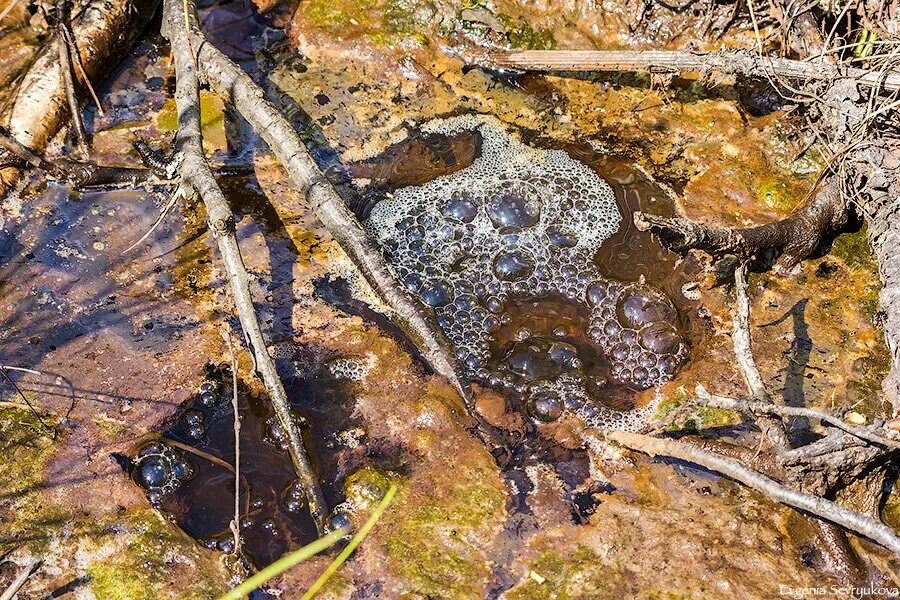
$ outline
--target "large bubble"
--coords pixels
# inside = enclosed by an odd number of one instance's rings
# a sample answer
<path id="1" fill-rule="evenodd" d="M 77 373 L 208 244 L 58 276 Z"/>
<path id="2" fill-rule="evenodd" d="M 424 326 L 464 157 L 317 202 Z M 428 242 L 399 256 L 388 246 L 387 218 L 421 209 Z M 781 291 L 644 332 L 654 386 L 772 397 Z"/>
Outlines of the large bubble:
<path id="1" fill-rule="evenodd" d="M 482 137 L 482 153 L 470 166 L 420 185 L 403 188 L 375 206 L 364 226 L 384 250 L 401 281 L 426 304 L 434 309 L 437 322 L 454 346 L 457 356 L 471 379 L 521 393 L 530 416 L 541 422 L 556 420 L 566 411 L 574 412 L 595 427 L 634 430 L 643 425 L 655 406 L 623 413 L 604 407 L 592 394 L 609 383 L 643 389 L 668 381 L 686 356 L 686 347 L 677 328 L 677 311 L 662 293 L 647 285 L 627 284 L 603 278 L 592 260 L 603 241 L 617 231 L 622 219 L 611 187 L 591 169 L 561 151 L 530 148 L 492 117 L 469 115 L 426 123 L 423 132 L 451 136 L 462 131 L 477 131 Z M 491 350 L 502 330 L 511 326 L 510 303 L 525 298 L 543 298 L 554 296 L 582 310 L 580 337 L 603 357 L 599 362 L 586 355 L 563 332 L 557 340 L 552 332 L 525 332 L 513 343 L 503 345 L 502 356 L 492 356 Z"/>

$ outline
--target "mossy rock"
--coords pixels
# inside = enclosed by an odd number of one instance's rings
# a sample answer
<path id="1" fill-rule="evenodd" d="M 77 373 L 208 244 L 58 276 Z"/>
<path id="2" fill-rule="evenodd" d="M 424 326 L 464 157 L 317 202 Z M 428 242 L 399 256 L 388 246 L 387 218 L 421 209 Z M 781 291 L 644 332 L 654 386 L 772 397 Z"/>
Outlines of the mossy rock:
<path id="1" fill-rule="evenodd" d="M 92 591 L 97 600 L 136 600 L 170 598 L 189 600 L 216 597 L 228 589 L 225 577 L 215 565 L 216 560 L 212 554 L 200 549 L 196 543 L 178 528 L 164 520 L 157 512 L 148 510 L 137 510 L 131 513 L 100 523 L 97 534 L 86 538 L 82 544 L 81 552 L 91 558 L 86 568 Z"/>

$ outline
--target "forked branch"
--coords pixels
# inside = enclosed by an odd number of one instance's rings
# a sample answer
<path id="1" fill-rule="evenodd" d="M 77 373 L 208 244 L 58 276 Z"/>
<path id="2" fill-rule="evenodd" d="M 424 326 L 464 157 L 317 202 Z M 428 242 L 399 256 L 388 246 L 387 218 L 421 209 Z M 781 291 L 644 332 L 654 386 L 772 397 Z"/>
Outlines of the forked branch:
<path id="1" fill-rule="evenodd" d="M 434 321 L 433 316 L 400 285 L 379 250 L 314 161 L 292 125 L 266 98 L 262 89 L 239 67 L 207 40 L 191 19 L 191 33 L 199 64 L 213 85 L 228 93 L 237 110 L 253 127 L 266 142 L 301 192 L 320 221 L 356 265 L 369 284 L 393 312 L 392 316 L 417 347 L 434 370 L 448 380 L 467 402 L 470 394 L 449 343 Z M 191 14 L 195 14 L 195 0 L 187 0 Z"/>
<path id="2" fill-rule="evenodd" d="M 310 511 L 321 533 L 324 529 L 326 504 L 316 475 L 297 426 L 284 388 L 269 354 L 250 294 L 249 279 L 236 238 L 234 218 L 225 198 L 210 169 L 203 152 L 200 119 L 199 86 L 196 67 L 184 25 L 184 16 L 181 0 L 164 0 L 163 32 L 171 43 L 176 72 L 176 85 L 175 98 L 178 111 L 178 128 L 176 152 L 180 157 L 181 184 L 197 194 L 206 206 L 209 228 L 216 241 L 224 263 L 241 325 L 254 358 L 256 370 L 264 383 L 281 426 L 287 432 L 289 453 L 298 476 L 303 483 L 308 496 Z M 196 18 L 192 11 L 189 18 Z"/>

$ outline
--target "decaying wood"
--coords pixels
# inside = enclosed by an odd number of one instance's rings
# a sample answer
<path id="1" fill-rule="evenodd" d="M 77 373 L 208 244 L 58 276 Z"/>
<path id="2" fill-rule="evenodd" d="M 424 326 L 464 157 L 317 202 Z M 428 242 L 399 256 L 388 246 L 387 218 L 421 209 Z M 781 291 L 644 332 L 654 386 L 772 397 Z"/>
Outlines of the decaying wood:
<path id="1" fill-rule="evenodd" d="M 210 169 L 203 152 L 200 119 L 199 85 L 196 67 L 185 28 L 183 8 L 180 0 L 164 0 L 163 33 L 171 41 L 176 71 L 176 86 L 175 97 L 178 113 L 178 129 L 176 147 L 182 184 L 197 194 L 206 206 L 209 228 L 216 241 L 226 269 L 231 290 L 243 332 L 254 358 L 255 368 L 265 385 L 279 422 L 288 437 L 288 449 L 298 477 L 304 484 L 310 511 L 321 533 L 324 532 L 326 503 L 282 383 L 269 354 L 250 294 L 249 277 L 241 255 L 235 232 L 234 217 Z"/>
<path id="2" fill-rule="evenodd" d="M 802 260 L 807 258 L 817 250 L 825 238 L 847 224 L 849 217 L 846 198 L 840 193 L 837 182 L 829 180 L 816 192 L 811 200 L 800 207 L 794 214 L 782 220 L 753 227 L 741 228 L 720 227 L 699 223 L 683 218 L 666 218 L 639 212 L 634 212 L 634 223 L 638 229 L 652 232 L 668 247 L 677 252 L 683 252 L 690 249 L 699 249 L 718 257 L 727 254 L 734 254 L 744 258 L 751 258 L 763 251 L 772 250 L 781 254 L 775 266 L 777 272 L 787 274 Z"/>
<path id="3" fill-rule="evenodd" d="M 620 431 L 611 431 L 606 434 L 610 440 L 627 448 L 654 456 L 666 456 L 691 462 L 725 475 L 764 494 L 771 499 L 835 524 L 876 542 L 900 556 L 900 537 L 887 525 L 821 497 L 798 491 L 748 467 L 741 462 L 679 441 Z"/>
<path id="4" fill-rule="evenodd" d="M 15 94 L 11 108 L 3 124 L 14 139 L 36 153 L 41 155 L 50 140 L 68 119 L 70 113 L 59 61 L 59 47 L 54 39 L 45 45 L 27 73 Z M 123 55 L 139 35 L 154 13 L 159 0 L 94 0 L 72 17 L 71 25 L 87 76 L 97 81 L 101 79 L 116 61 L 109 58 Z M 3 197 L 20 175 L 18 167 L 6 167 L 0 170 L 0 197 Z"/>
<path id="5" fill-rule="evenodd" d="M 198 52 L 198 62 L 213 85 L 227 93 L 236 108 L 266 142 L 304 196 L 317 217 L 355 264 L 374 290 L 394 313 L 392 317 L 410 338 L 434 370 L 448 380 L 468 403 L 470 394 L 449 343 L 435 323 L 432 315 L 399 284 L 379 250 L 332 185 L 319 169 L 291 124 L 266 98 L 264 93 L 251 78 L 206 39 L 196 26 L 192 25 L 193 46 Z M 191 0 L 189 4 L 193 13 L 195 1 Z"/>
<path id="6" fill-rule="evenodd" d="M 627 51 L 547 50 L 504 51 L 465 52 L 464 58 L 472 63 L 499 68 L 543 72 L 568 71 L 679 73 L 693 72 L 737 75 L 748 78 L 766 79 L 776 77 L 787 79 L 829 82 L 838 79 L 849 79 L 861 85 L 892 91 L 900 90 L 900 72 L 890 71 L 882 75 L 856 68 L 789 59 L 764 56 L 745 50 L 705 52 L 670 51 Z"/>

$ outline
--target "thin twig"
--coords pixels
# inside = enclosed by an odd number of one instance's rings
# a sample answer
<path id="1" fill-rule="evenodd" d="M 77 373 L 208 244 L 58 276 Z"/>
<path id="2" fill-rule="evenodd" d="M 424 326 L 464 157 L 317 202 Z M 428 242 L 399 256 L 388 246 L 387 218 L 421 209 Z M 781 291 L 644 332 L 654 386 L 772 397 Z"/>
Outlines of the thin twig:
<path id="1" fill-rule="evenodd" d="M 19 142 L 4 128 L 0 127 L 0 147 L 29 165 L 36 168 L 39 168 L 57 177 L 63 177 L 66 175 L 58 167 L 33 152 L 27 147 Z"/>
<path id="2" fill-rule="evenodd" d="M 84 160 L 88 160 L 90 154 L 89 147 L 79 104 L 72 76 L 73 68 L 65 31 L 66 23 L 68 16 L 68 0 L 57 0 L 56 4 L 57 12 L 57 41 L 59 57 L 59 65 L 76 137 L 77 144 Z"/>
<path id="3" fill-rule="evenodd" d="M 736 361 L 743 375 L 751 396 L 756 401 L 760 403 L 772 403 L 772 399 L 765 387 L 755 362 L 752 352 L 752 342 L 750 330 L 750 306 L 746 276 L 747 272 L 747 262 L 742 262 L 735 271 L 735 293 L 736 297 L 733 321 L 734 327 L 732 338 Z M 789 448 L 790 444 L 781 421 L 763 414 L 758 420 L 760 427 L 776 449 L 782 451 Z"/>
<path id="4" fill-rule="evenodd" d="M 240 433 L 241 429 L 239 408 L 238 387 L 238 362 L 234 352 L 230 334 L 223 328 L 220 333 L 226 344 L 231 359 L 232 381 L 233 392 L 232 398 L 234 440 L 235 449 L 234 454 L 235 482 L 234 507 L 234 517 L 230 525 L 234 537 L 235 555 L 240 555 L 241 543 L 239 530 L 240 510 Z"/>
<path id="5" fill-rule="evenodd" d="M 55 440 L 56 434 L 56 429 L 45 422 L 39 413 L 14 381 L 9 375 L 4 367 L 0 367 L 0 373 L 13 388 L 22 399 L 31 412 L 46 429 L 52 433 L 52 436 Z"/>
<path id="6" fill-rule="evenodd" d="M 151 235 L 162 222 L 174 206 L 177 201 L 181 196 L 182 193 L 182 189 L 179 185 L 172 194 L 171 198 L 167 204 L 161 209 L 157 218 L 154 223 L 143 236 L 123 252 L 129 252 L 140 244 Z"/>
<path id="7" fill-rule="evenodd" d="M 749 317 L 750 309 L 746 276 L 747 270 L 747 262 L 742 262 L 734 272 L 736 301 L 733 322 L 734 328 L 732 338 L 737 363 L 740 368 L 752 397 L 758 401 L 769 401 L 769 396 L 758 370 L 752 353 Z"/>
<path id="8" fill-rule="evenodd" d="M 0 596 L 0 600 L 12 600 L 31 575 L 35 573 L 42 563 L 42 559 L 35 558 L 21 568 L 17 576 Z"/>
<path id="9" fill-rule="evenodd" d="M 824 498 L 798 491 L 748 467 L 738 461 L 679 441 L 620 431 L 611 431 L 606 434 L 609 439 L 627 448 L 653 456 L 661 455 L 691 462 L 730 477 L 774 500 L 838 525 L 857 534 L 871 539 L 900 556 L 900 538 L 894 530 L 882 523 Z"/>
<path id="10" fill-rule="evenodd" d="M 63 32 L 70 49 L 70 54 L 74 60 L 73 64 L 77 69 L 95 104 L 100 115 L 104 117 L 105 113 L 84 66 L 77 43 L 68 21 L 62 21 Z"/>
<path id="11" fill-rule="evenodd" d="M 11 0 L 7 6 L 0 14 L 0 22 L 13 10 L 20 0 Z"/>
<path id="12" fill-rule="evenodd" d="M 167 437 L 164 441 L 168 444 L 204 459 L 225 469 L 232 473 L 236 473 L 236 469 L 226 461 L 218 457 L 182 442 Z"/>
<path id="13" fill-rule="evenodd" d="M 708 407 L 747 413 L 754 415 L 775 415 L 783 417 L 803 417 L 818 420 L 868 442 L 891 449 L 900 449 L 900 442 L 877 434 L 866 428 L 849 425 L 840 418 L 820 410 L 803 407 L 795 407 L 763 402 L 759 402 L 749 399 L 741 399 L 711 394 L 701 384 L 695 388 L 696 397 L 693 401 Z"/>

